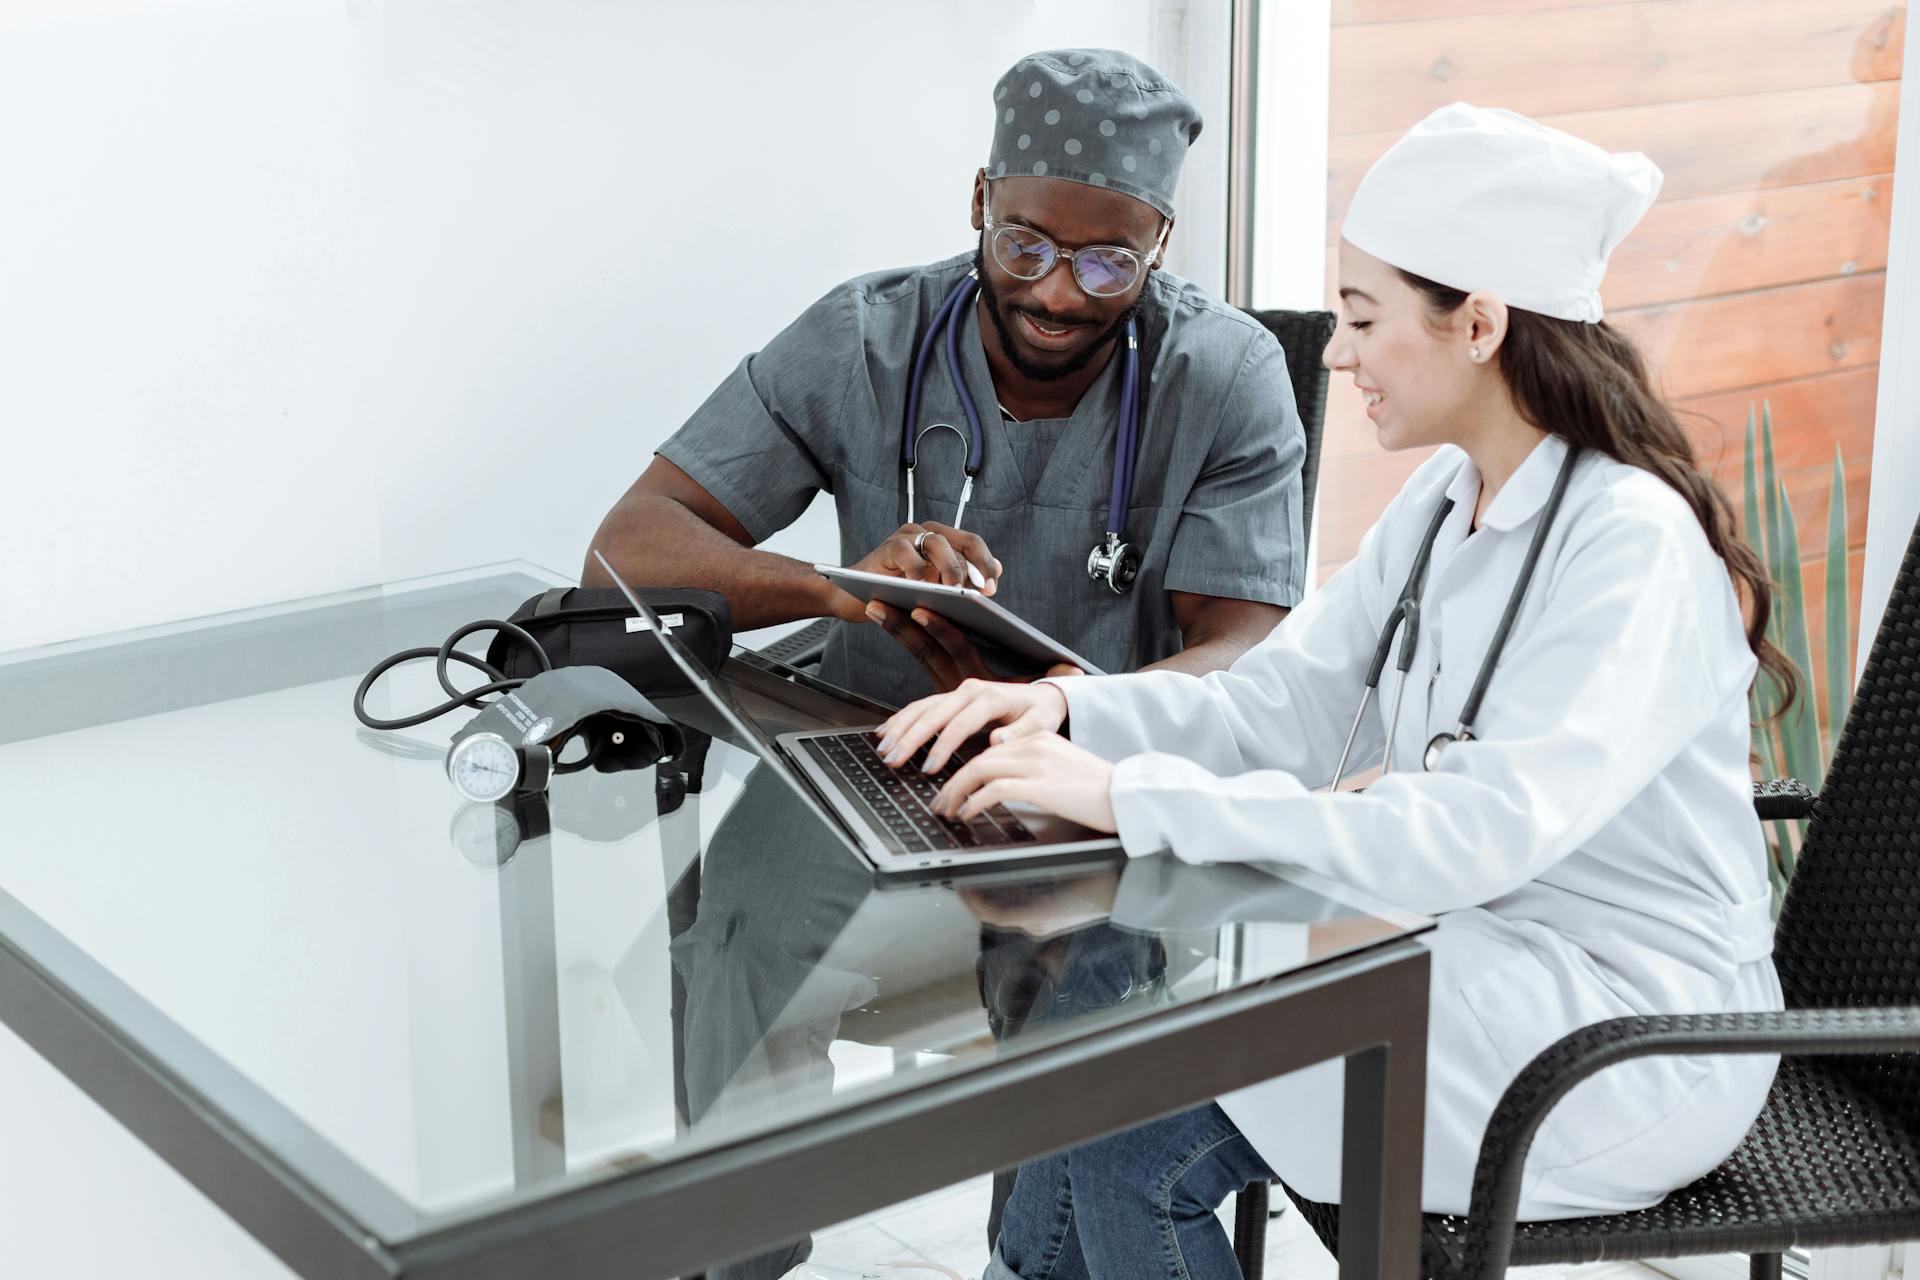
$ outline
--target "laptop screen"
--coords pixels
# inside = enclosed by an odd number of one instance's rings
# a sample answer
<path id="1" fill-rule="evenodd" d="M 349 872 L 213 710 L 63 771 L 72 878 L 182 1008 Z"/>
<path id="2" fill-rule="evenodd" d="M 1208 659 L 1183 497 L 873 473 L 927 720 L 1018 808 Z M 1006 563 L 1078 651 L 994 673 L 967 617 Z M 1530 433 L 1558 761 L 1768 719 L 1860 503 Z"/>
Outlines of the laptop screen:
<path id="1" fill-rule="evenodd" d="M 846 829 L 838 817 L 818 801 L 809 785 L 788 763 L 774 741 L 736 701 L 723 678 L 715 678 L 625 582 L 596 548 L 593 554 L 674 663 L 704 699 L 760 758 L 791 787 L 809 808 L 833 829 L 844 834 Z"/>

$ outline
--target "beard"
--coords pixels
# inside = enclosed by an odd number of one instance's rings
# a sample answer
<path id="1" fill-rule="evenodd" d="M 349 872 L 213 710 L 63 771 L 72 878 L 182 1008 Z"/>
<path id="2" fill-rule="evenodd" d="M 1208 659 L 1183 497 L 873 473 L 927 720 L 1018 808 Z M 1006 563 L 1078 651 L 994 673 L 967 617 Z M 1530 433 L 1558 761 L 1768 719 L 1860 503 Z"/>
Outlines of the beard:
<path id="1" fill-rule="evenodd" d="M 974 266 L 988 315 L 998 335 L 1002 352 L 1021 375 L 1033 381 L 1048 382 L 1061 380 L 1081 371 L 1138 316 L 1142 304 L 1138 298 L 1096 339 L 1061 363 L 1037 364 L 1023 355 L 1011 331 L 1005 304 L 994 288 L 984 264 L 982 250 L 976 247 Z M 1015 307 L 1020 311 L 1050 327 L 1060 327 L 1064 323 L 1077 323 L 1070 318 L 1057 318 L 1047 312 L 1031 307 Z"/>

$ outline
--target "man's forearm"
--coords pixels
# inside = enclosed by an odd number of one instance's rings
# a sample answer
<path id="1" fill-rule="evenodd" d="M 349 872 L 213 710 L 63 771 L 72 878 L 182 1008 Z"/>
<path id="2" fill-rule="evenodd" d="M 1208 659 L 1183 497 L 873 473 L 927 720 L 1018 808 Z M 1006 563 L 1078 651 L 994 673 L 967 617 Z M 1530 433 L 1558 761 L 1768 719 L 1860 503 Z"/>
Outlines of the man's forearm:
<path id="1" fill-rule="evenodd" d="M 1239 656 L 1258 643 L 1258 638 L 1244 638 L 1228 635 L 1222 635 L 1195 643 L 1164 659 L 1141 668 L 1142 671 L 1176 671 L 1194 675 L 1202 675 L 1229 667 Z"/>
<path id="2" fill-rule="evenodd" d="M 1182 650 L 1141 670 L 1168 670 L 1200 675 L 1230 667 L 1240 656 L 1264 641 L 1287 615 L 1287 608 L 1246 601 L 1178 595 L 1174 606 L 1186 644 Z"/>
<path id="3" fill-rule="evenodd" d="M 648 495 L 620 506 L 603 523 L 594 541 L 631 585 L 690 586 L 717 591 L 728 598 L 736 632 L 811 617 L 830 616 L 834 588 L 804 561 L 739 544 L 670 496 Z M 612 583 L 589 553 L 581 584 L 608 587 Z"/>

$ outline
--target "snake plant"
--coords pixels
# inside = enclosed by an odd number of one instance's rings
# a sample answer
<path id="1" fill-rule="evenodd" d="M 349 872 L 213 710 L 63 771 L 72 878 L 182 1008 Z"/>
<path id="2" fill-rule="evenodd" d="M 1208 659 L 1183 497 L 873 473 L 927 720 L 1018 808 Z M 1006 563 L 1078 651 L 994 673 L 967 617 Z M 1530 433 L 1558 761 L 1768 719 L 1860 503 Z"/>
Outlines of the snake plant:
<path id="1" fill-rule="evenodd" d="M 1744 522 L 1747 539 L 1759 554 L 1773 586 L 1773 607 L 1768 637 L 1790 660 L 1799 676 L 1799 696 L 1784 715 L 1775 716 L 1781 693 L 1778 683 L 1763 671 L 1750 696 L 1754 752 L 1761 778 L 1795 777 L 1817 791 L 1851 699 L 1851 614 L 1848 597 L 1846 492 L 1842 462 L 1836 445 L 1826 537 L 1824 602 L 1826 652 L 1822 675 L 1817 681 L 1812 666 L 1808 622 L 1809 610 L 1798 533 L 1785 486 L 1776 470 L 1771 406 L 1763 403 L 1757 414 L 1750 406 L 1746 432 L 1744 466 Z M 1804 821 L 1775 821 L 1769 834 L 1769 869 L 1776 909 L 1792 872 Z M 1826 708 L 1830 735 L 1823 745 L 1818 721 L 1820 707 Z"/>

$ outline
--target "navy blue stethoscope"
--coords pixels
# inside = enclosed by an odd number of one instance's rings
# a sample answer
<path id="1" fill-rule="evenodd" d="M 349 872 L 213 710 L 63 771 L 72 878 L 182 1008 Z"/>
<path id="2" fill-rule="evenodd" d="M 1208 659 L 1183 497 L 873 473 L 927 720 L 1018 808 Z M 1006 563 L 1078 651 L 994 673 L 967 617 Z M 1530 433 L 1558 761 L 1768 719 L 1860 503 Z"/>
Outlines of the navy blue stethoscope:
<path id="1" fill-rule="evenodd" d="M 915 475 L 918 443 L 927 434 L 941 429 L 961 433 L 952 423 L 938 422 L 916 429 L 925 369 L 944 328 L 945 359 L 968 425 L 964 481 L 953 523 L 958 528 L 984 462 L 985 440 L 980 414 L 964 379 L 958 348 L 958 333 L 963 326 L 965 311 L 980 287 L 976 272 L 971 269 L 942 302 L 918 351 L 911 378 L 902 436 L 901 457 L 905 478 L 908 523 L 915 522 Z M 1125 515 L 1133 487 L 1139 406 L 1138 342 L 1135 321 L 1127 320 L 1123 383 L 1104 543 L 1094 545 L 1087 562 L 1088 577 L 1124 594 L 1137 577 L 1141 562 L 1140 553 L 1123 540 Z"/>
<path id="2" fill-rule="evenodd" d="M 1365 683 L 1365 691 L 1327 791 L 1337 791 L 1359 728 L 1385 669 L 1396 632 L 1405 625 L 1396 666 L 1399 676 L 1389 716 L 1381 773 L 1391 771 L 1394 744 L 1407 678 L 1419 639 L 1420 598 L 1435 541 L 1455 502 L 1446 497 L 1434 514 L 1417 551 L 1405 583 L 1381 633 Z M 1453 731 L 1436 734 L 1424 748 L 1422 767 L 1431 772 L 1446 746 L 1474 740 L 1471 731 L 1489 683 L 1531 581 L 1547 535 L 1557 515 L 1581 449 L 1570 446 L 1561 465 L 1496 630 Z"/>

